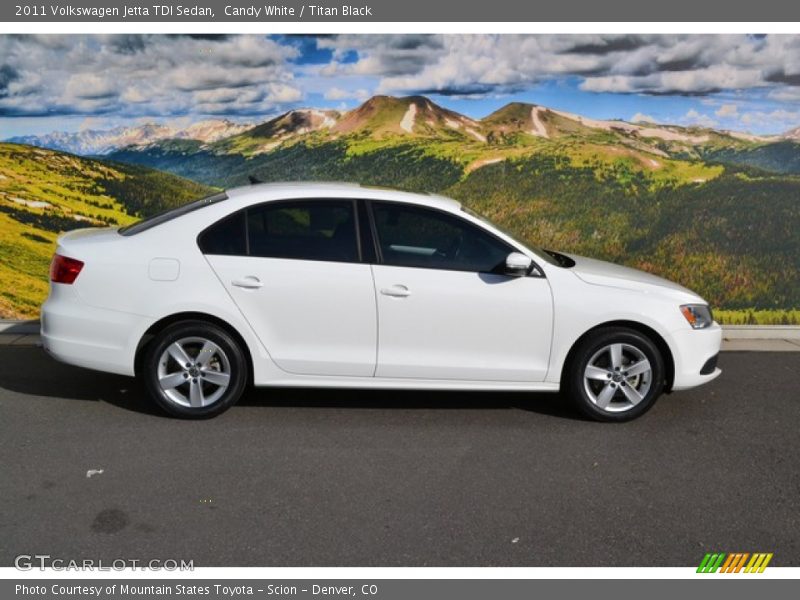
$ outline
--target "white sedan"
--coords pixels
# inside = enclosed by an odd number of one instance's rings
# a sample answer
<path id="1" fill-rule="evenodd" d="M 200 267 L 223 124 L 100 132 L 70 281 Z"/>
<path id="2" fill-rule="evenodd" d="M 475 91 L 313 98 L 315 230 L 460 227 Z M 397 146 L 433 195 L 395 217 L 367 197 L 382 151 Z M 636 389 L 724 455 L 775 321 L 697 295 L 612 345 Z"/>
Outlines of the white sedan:
<path id="1" fill-rule="evenodd" d="M 173 416 L 195 418 L 215 416 L 234 404 L 248 385 L 278 387 L 538 391 L 562 391 L 584 414 L 602 421 L 624 421 L 647 412 L 662 392 L 694 387 L 717 377 L 721 330 L 704 299 L 684 287 L 650 274 L 596 260 L 526 246 L 449 198 L 342 184 L 257 184 L 211 196 L 122 228 L 84 229 L 62 235 L 52 262 L 50 294 L 42 309 L 42 337 L 45 350 L 64 363 L 141 378 L 154 401 Z"/>

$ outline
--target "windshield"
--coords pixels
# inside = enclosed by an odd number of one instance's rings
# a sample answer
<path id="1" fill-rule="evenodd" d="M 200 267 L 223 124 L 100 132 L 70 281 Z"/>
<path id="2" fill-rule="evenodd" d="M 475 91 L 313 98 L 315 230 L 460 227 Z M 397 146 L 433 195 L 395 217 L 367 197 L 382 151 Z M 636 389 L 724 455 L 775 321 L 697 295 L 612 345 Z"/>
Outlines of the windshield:
<path id="1" fill-rule="evenodd" d="M 519 245 L 531 250 L 539 257 L 543 260 L 555 266 L 563 266 L 559 260 L 548 251 L 533 245 L 521 242 L 512 234 L 503 228 L 497 225 L 487 218 L 473 210 L 462 205 L 461 210 L 474 217 L 510 238 Z"/>
<path id="2" fill-rule="evenodd" d="M 120 234 L 127 236 L 134 235 L 180 216 L 227 199 L 228 197 L 224 192 L 205 197 L 177 207 L 171 208 L 151 216 L 145 218 L 130 225 L 123 227 L 118 230 Z"/>

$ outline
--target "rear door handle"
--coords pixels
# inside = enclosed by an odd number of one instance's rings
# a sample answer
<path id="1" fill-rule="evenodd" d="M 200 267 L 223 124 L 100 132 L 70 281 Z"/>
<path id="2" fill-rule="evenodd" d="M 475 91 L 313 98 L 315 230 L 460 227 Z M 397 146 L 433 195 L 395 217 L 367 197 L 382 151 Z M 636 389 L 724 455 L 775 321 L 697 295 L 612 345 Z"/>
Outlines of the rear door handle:
<path id="1" fill-rule="evenodd" d="M 402 298 L 410 296 L 411 294 L 410 290 L 404 285 L 397 284 L 380 290 L 380 293 L 387 296 L 394 297 Z"/>
<path id="2" fill-rule="evenodd" d="M 260 288 L 264 285 L 257 277 L 253 276 L 245 276 L 244 278 L 231 281 L 231 285 L 245 289 L 256 289 Z"/>

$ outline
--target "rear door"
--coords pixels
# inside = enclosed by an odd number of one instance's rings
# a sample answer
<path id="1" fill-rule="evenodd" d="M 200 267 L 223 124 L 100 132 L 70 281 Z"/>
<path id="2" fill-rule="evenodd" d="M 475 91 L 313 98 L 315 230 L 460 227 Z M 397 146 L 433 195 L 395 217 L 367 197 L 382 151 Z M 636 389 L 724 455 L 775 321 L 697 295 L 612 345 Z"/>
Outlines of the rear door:
<path id="1" fill-rule="evenodd" d="M 278 366 L 287 372 L 312 375 L 373 376 L 376 362 L 377 324 L 375 292 L 370 265 L 362 263 L 355 201 L 346 199 L 313 199 L 269 202 L 235 213 L 202 234 L 199 241 L 208 261 Z"/>

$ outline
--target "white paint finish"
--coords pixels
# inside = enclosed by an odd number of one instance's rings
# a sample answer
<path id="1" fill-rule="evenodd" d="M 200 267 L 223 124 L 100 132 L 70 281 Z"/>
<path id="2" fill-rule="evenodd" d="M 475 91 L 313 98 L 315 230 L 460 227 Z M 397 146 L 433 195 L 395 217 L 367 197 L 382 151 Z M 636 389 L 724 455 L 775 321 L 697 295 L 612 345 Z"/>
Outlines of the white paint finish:
<path id="1" fill-rule="evenodd" d="M 159 257 L 151 260 L 149 265 L 148 274 L 150 279 L 154 281 L 174 281 L 178 279 L 180 272 L 180 263 L 177 259 Z"/>
<path id="2" fill-rule="evenodd" d="M 265 384 L 271 387 L 283 387 L 357 389 L 401 390 L 440 390 L 463 391 L 497 391 L 520 392 L 558 392 L 559 384 L 549 382 L 497 381 L 432 379 L 364 377 L 306 376 L 289 374 L 282 372 Z"/>
<path id="3" fill-rule="evenodd" d="M 703 302 L 699 296 L 686 288 L 676 283 L 646 272 L 607 262 L 576 255 L 568 255 L 577 263 L 571 271 L 585 282 L 595 285 L 603 285 L 617 287 L 625 287 L 637 290 L 644 290 L 646 286 L 654 286 L 658 288 L 668 288 L 682 294 L 684 303 Z"/>
<path id="4" fill-rule="evenodd" d="M 671 332 L 671 337 L 675 345 L 681 349 L 675 356 L 675 381 L 673 389 L 678 390 L 692 388 L 715 379 L 722 372 L 718 369 L 708 375 L 700 375 L 698 365 L 702 365 L 720 351 L 722 332 L 721 328 L 715 323 L 712 327 L 700 330 L 694 330 L 683 328 Z"/>
<path id="5" fill-rule="evenodd" d="M 547 371 L 551 339 L 552 299 L 546 279 L 376 265 L 373 269 L 378 296 L 379 334 L 377 377 L 441 379 L 467 379 L 493 381 L 543 381 Z M 407 290 L 402 296 L 382 293 L 392 289 Z"/>
<path id="6" fill-rule="evenodd" d="M 298 374 L 372 377 L 375 368 L 377 335 L 377 322 L 374 287 L 369 265 L 315 261 L 209 255 L 208 261 L 278 366 L 288 372 Z M 250 280 L 252 288 L 245 287 Z"/>
<path id="7" fill-rule="evenodd" d="M 132 376 L 137 346 L 148 328 L 164 317 L 184 312 L 205 313 L 226 322 L 241 335 L 252 358 L 255 385 L 445 389 L 557 390 L 569 348 L 590 328 L 612 321 L 625 320 L 643 324 L 657 332 L 664 340 L 680 368 L 676 369 L 675 389 L 694 386 L 712 378 L 696 376 L 707 356 L 720 348 L 713 331 L 692 331 L 679 311 L 679 304 L 703 300 L 678 284 L 638 271 L 577 256 L 574 269 L 562 269 L 479 219 L 463 212 L 458 202 L 439 196 L 414 194 L 349 185 L 296 183 L 249 186 L 228 191 L 229 199 L 127 238 L 113 229 L 83 229 L 61 236 L 57 252 L 86 262 L 74 285 L 54 284 L 42 311 L 42 344 L 51 354 L 70 364 Z M 253 204 L 291 198 L 360 198 L 407 203 L 437 208 L 489 230 L 538 264 L 547 279 L 524 278 L 490 285 L 476 274 L 375 266 L 375 282 L 369 265 L 203 256 L 196 244 L 198 233 L 230 213 Z M 180 276 L 167 286 L 148 277 L 151 261 L 165 256 L 180 262 Z M 263 285 L 253 289 L 233 287 L 231 281 L 257 276 Z M 408 296 L 376 294 L 377 289 L 405 285 Z M 552 347 L 542 341 L 552 325 Z M 385 360 L 377 377 L 372 376 L 381 357 Z M 208 261 L 213 262 L 222 276 L 218 278 Z M 553 296 L 550 310 L 544 289 Z"/>

